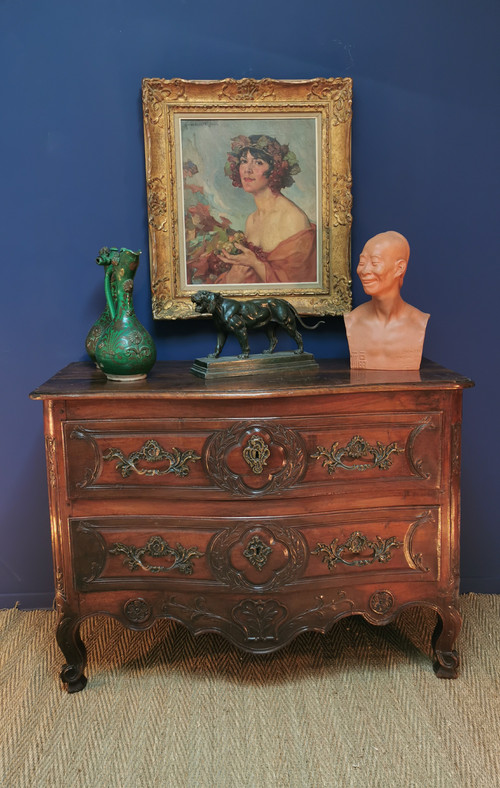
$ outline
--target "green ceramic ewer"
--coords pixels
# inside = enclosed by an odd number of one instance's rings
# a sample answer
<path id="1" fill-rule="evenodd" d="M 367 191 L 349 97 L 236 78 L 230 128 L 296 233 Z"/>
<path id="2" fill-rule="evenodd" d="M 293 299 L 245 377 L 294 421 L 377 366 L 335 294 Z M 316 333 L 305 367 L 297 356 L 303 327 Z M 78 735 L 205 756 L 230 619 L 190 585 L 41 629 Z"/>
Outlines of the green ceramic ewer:
<path id="1" fill-rule="evenodd" d="M 95 354 L 97 344 L 102 334 L 112 321 L 110 309 L 107 303 L 105 309 L 88 332 L 85 343 L 86 349 L 91 359 L 95 362 Z M 106 273 L 112 262 L 113 257 L 118 258 L 119 249 L 115 248 L 104 247 L 100 249 L 95 263 L 104 267 Z M 116 302 L 116 288 L 114 280 L 114 275 L 112 274 L 110 279 L 111 293 L 114 302 Z"/>
<path id="2" fill-rule="evenodd" d="M 138 380 L 146 377 L 156 360 L 156 350 L 152 338 L 136 317 L 132 301 L 134 278 L 139 262 L 140 251 L 136 252 L 124 248 L 109 250 L 110 264 L 106 266 L 105 283 L 105 292 L 110 321 L 98 339 L 95 350 L 95 362 L 110 380 L 125 381 Z"/>

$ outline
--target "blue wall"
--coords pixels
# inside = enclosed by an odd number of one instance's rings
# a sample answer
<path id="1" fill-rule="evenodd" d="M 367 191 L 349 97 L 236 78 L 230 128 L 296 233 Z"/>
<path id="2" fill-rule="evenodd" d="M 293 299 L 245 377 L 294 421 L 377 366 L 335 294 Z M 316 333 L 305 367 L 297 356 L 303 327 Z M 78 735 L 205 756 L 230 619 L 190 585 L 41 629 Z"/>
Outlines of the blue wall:
<path id="1" fill-rule="evenodd" d="M 416 0 L 410 3 L 388 0 L 253 2 L 250 10 L 227 0 L 211 3 L 200 0 L 87 0 L 81 4 L 64 0 L 3 0 L 0 6 L 2 178 L 1 243 L 3 263 L 2 422 L 0 605 L 43 606 L 52 603 L 52 581 L 41 406 L 28 400 L 28 392 L 70 361 L 84 359 L 83 341 L 103 302 L 101 273 L 93 261 L 102 244 L 145 249 L 136 279 L 135 305 L 139 316 L 156 339 L 160 359 L 190 358 L 212 350 L 213 339 L 196 321 L 152 324 L 149 294 L 148 250 L 140 89 L 142 77 L 225 78 L 301 78 L 351 76 L 354 82 L 353 159 L 354 222 L 352 236 L 353 262 L 369 236 L 392 227 L 410 239 L 412 255 L 404 293 L 407 301 L 432 314 L 424 354 L 476 380 L 477 387 L 464 394 L 462 545 L 462 591 L 499 592 L 500 527 L 496 499 L 499 437 L 498 432 L 498 252 L 498 109 L 499 65 L 497 55 L 499 8 L 497 0 Z M 331 317 L 323 334 L 308 337 L 310 349 L 319 356 L 347 354 L 341 320 Z M 355 305 L 365 298 L 357 281 L 353 284 Z"/>

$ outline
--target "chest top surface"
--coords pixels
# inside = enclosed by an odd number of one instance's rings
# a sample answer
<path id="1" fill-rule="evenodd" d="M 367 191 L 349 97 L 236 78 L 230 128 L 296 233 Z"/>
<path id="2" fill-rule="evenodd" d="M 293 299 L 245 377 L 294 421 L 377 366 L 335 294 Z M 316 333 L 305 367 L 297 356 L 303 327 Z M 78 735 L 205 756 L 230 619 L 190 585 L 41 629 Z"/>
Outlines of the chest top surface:
<path id="1" fill-rule="evenodd" d="M 33 399 L 111 399 L 121 398 L 148 399 L 152 398 L 179 399 L 224 399 L 286 397 L 342 393 L 363 393 L 404 390 L 463 389 L 474 385 L 470 379 L 425 359 L 418 371 L 387 371 L 350 369 L 348 360 L 323 360 L 316 371 L 291 375 L 275 374 L 236 377 L 209 381 L 197 378 L 190 373 L 191 362 L 158 362 L 145 380 L 130 382 L 112 382 L 90 362 L 75 362 L 68 365 L 29 395 Z"/>

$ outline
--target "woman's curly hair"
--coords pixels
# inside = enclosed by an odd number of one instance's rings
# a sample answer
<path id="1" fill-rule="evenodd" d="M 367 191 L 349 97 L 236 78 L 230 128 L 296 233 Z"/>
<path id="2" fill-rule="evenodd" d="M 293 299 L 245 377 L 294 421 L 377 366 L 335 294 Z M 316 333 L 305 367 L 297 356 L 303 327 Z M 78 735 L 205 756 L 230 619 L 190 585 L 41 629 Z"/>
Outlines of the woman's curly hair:
<path id="1" fill-rule="evenodd" d="M 225 174 L 231 178 L 233 186 L 242 188 L 242 184 L 239 169 L 241 158 L 246 152 L 250 152 L 253 157 L 260 158 L 269 163 L 269 169 L 266 175 L 269 179 L 269 186 L 273 193 L 279 193 L 281 189 L 290 186 L 295 182 L 293 176 L 300 172 L 300 167 L 294 153 L 290 150 L 288 145 L 281 145 L 275 138 L 261 134 L 248 136 L 240 135 L 231 140 L 231 150 L 228 154 L 228 160 L 225 166 Z"/>

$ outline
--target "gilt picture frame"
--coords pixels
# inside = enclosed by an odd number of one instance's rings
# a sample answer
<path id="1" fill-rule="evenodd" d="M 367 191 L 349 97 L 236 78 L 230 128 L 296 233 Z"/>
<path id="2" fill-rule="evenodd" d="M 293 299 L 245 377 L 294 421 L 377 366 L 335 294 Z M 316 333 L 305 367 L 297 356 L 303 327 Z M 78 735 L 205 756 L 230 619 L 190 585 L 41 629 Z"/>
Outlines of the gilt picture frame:
<path id="1" fill-rule="evenodd" d="M 264 79 L 203 81 L 144 79 L 142 89 L 153 316 L 158 319 L 190 318 L 197 316 L 190 296 L 199 289 L 218 291 L 224 295 L 241 299 L 274 296 L 286 298 L 302 315 L 339 315 L 351 309 L 351 281 L 350 277 L 352 81 L 346 77 L 295 81 Z"/>

